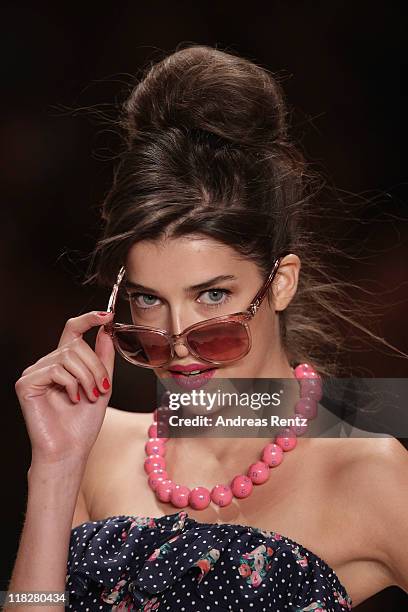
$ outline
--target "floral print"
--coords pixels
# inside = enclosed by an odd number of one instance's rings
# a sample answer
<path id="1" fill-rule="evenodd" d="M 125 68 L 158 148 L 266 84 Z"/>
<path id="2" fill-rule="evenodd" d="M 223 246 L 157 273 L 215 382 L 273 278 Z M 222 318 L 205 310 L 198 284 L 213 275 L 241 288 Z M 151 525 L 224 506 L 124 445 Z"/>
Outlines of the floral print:
<path id="1" fill-rule="evenodd" d="M 103 601 L 110 604 L 116 604 L 112 607 L 117 609 L 117 603 L 122 601 L 126 597 L 127 593 L 127 586 L 128 582 L 123 573 L 122 575 L 123 577 L 116 583 L 112 589 L 105 587 L 102 591 L 100 596 Z"/>
<path id="2" fill-rule="evenodd" d="M 197 582 L 200 583 L 205 575 L 212 569 L 214 565 L 218 560 L 220 556 L 220 550 L 213 548 L 197 561 L 195 565 L 200 568 L 200 574 L 198 575 Z"/>
<path id="3" fill-rule="evenodd" d="M 172 548 L 171 544 L 176 541 L 179 537 L 179 535 L 176 535 L 168 540 L 167 542 L 163 543 L 160 547 L 155 549 L 147 559 L 147 561 L 154 561 L 155 559 L 162 558 L 168 553 L 172 550 Z"/>
<path id="4" fill-rule="evenodd" d="M 160 603 L 157 597 L 153 597 L 153 598 L 148 600 L 141 610 L 144 612 L 148 612 L 152 610 L 156 610 L 160 607 Z"/>
<path id="5" fill-rule="evenodd" d="M 299 548 L 299 546 L 295 546 L 293 549 L 293 554 L 294 552 L 297 561 L 301 567 L 307 567 L 308 563 L 308 561 L 306 555 L 301 554 Z"/>
<path id="6" fill-rule="evenodd" d="M 226 610 L 267 612 L 286 609 L 298 612 L 345 612 L 352 609 L 352 601 L 333 569 L 309 550 L 281 534 L 243 525 L 202 523 L 190 518 L 184 510 L 160 517 L 145 517 L 118 515 L 103 520 L 86 522 L 72 530 L 67 567 L 66 588 L 69 594 L 68 610 L 87 612 L 148 612 L 156 610 L 160 612 L 177 611 L 184 608 L 186 612 L 220 612 Z"/>
<path id="7" fill-rule="evenodd" d="M 247 583 L 255 587 L 258 587 L 272 565 L 271 560 L 274 551 L 271 547 L 267 547 L 263 544 L 254 549 L 253 551 L 245 553 L 240 556 L 240 563 L 238 570 L 241 576 L 245 578 Z"/>
<path id="8" fill-rule="evenodd" d="M 125 578 L 126 574 L 124 573 L 118 583 L 111 589 L 106 587 L 101 591 L 100 600 L 104 602 L 112 605 L 111 610 L 114 612 L 125 611 L 132 612 L 137 610 L 141 612 L 146 612 L 159 609 L 160 603 L 158 597 L 148 598 L 141 602 L 141 607 L 135 607 L 135 603 L 132 594 L 132 589 L 129 589 L 129 580 Z"/>
<path id="9" fill-rule="evenodd" d="M 326 609 L 320 601 L 315 601 L 317 602 L 312 602 L 312 603 L 305 607 L 299 608 L 296 609 L 296 612 L 307 612 L 311 611 L 320 612 L 326 612 Z"/>

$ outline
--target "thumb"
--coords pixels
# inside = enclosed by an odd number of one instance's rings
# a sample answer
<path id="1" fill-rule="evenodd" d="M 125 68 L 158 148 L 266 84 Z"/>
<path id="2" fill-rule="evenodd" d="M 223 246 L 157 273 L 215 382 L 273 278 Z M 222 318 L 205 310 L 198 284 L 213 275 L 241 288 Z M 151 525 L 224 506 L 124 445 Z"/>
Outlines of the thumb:
<path id="1" fill-rule="evenodd" d="M 95 346 L 95 352 L 99 358 L 105 366 L 108 372 L 111 381 L 112 381 L 113 375 L 115 355 L 115 350 L 114 345 L 112 339 L 110 335 L 104 331 L 104 325 L 100 326 L 96 337 Z"/>

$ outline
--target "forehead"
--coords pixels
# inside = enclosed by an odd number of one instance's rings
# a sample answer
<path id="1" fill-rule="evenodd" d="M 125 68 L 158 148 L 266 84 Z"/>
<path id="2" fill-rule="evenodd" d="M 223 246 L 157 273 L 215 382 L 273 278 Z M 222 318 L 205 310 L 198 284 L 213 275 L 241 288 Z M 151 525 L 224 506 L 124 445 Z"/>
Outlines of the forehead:
<path id="1" fill-rule="evenodd" d="M 180 278 L 184 281 L 192 279 L 200 280 L 205 277 L 233 270 L 237 273 L 253 272 L 254 263 L 242 257 L 234 248 L 208 237 L 189 237 L 169 238 L 158 240 L 145 240 L 134 244 L 129 250 L 126 261 L 127 278 L 141 282 L 164 279 L 168 277 L 173 279 Z"/>

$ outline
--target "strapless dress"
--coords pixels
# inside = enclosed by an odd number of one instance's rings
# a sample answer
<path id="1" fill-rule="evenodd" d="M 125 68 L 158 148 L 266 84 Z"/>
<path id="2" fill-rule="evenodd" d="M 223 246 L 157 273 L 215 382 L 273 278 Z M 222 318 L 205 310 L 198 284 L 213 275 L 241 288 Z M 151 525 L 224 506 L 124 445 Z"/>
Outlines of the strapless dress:
<path id="1" fill-rule="evenodd" d="M 220 524 L 198 522 L 182 510 L 172 514 L 156 517 L 117 515 L 102 520 L 85 522 L 71 530 L 66 582 L 69 599 L 65 609 L 84 612 L 124 610 L 142 612 L 154 611 L 209 612 L 225 611 L 250 612 L 312 611 L 343 612 L 352 608 L 352 600 L 333 569 L 318 555 L 282 534 L 276 532 L 248 526 L 224 523 Z"/>

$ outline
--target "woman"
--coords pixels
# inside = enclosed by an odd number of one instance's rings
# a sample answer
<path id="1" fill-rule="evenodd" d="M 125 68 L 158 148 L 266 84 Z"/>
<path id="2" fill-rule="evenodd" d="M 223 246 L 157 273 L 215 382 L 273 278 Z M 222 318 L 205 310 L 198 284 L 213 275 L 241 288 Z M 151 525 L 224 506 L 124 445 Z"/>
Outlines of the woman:
<path id="1" fill-rule="evenodd" d="M 292 406 L 300 399 L 301 379 L 337 374 L 341 332 L 332 326 L 331 313 L 354 324 L 335 304 L 346 294 L 329 278 L 325 284 L 316 278 L 323 241 L 319 231 L 311 178 L 301 154 L 289 140 L 283 96 L 278 82 L 268 72 L 242 58 L 203 46 L 191 46 L 154 65 L 128 97 L 122 120 L 127 142 L 103 208 L 104 233 L 95 250 L 96 272 L 89 278 L 114 289 L 107 312 L 91 312 L 68 320 L 56 349 L 25 370 L 15 385 L 32 444 L 26 518 L 9 591 L 70 591 L 69 609 L 190 610 L 347 610 L 392 584 L 408 591 L 408 529 L 402 510 L 408 504 L 406 449 L 395 439 L 299 437 L 290 452 L 274 466 L 276 447 L 264 454 L 262 438 L 224 439 L 205 436 L 154 441 L 145 447 L 152 416 L 108 408 L 113 374 L 115 347 L 133 364 L 152 368 L 158 378 L 202 384 L 204 379 L 285 378 L 299 382 Z M 111 309 L 118 292 L 129 300 L 133 325 L 167 331 L 139 341 L 113 325 L 115 314 Z M 191 327 L 213 318 L 247 311 L 251 314 L 234 324 L 234 329 Z M 172 485 L 164 477 L 147 486 L 147 472 L 164 464 L 160 458 L 146 460 L 146 453 L 159 456 L 166 443 L 165 462 Z M 83 339 L 84 332 L 99 325 L 94 352 Z M 260 459 L 264 462 L 246 477 L 246 467 Z M 319 403 L 319 421 L 327 419 L 329 411 Z M 188 374 L 192 369 L 212 372 Z"/>

